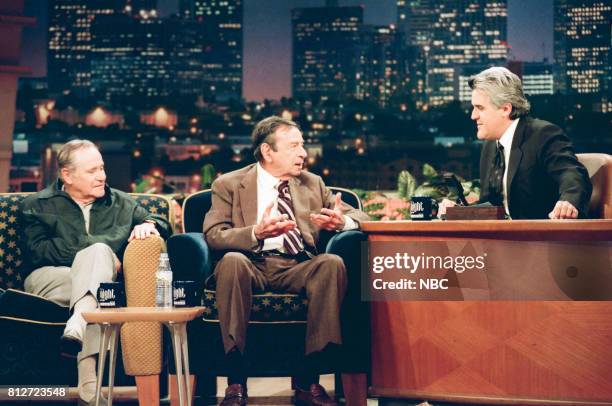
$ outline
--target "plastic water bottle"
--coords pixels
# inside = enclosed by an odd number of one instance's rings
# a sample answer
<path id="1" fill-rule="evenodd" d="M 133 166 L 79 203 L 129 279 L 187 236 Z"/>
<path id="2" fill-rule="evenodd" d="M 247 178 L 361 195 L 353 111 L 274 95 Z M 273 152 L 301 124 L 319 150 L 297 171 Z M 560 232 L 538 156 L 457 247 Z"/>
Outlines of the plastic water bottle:
<path id="1" fill-rule="evenodd" d="M 156 306 L 164 308 L 171 307 L 173 304 L 172 273 L 167 253 L 161 253 L 160 256 L 158 268 L 156 274 Z"/>

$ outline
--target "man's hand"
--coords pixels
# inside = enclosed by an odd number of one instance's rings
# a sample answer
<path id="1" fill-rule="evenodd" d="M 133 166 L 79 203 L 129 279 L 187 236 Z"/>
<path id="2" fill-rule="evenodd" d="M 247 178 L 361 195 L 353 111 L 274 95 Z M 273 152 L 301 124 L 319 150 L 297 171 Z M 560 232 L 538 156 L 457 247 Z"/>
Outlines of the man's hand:
<path id="1" fill-rule="evenodd" d="M 261 220 L 254 228 L 254 233 L 257 240 L 261 241 L 265 239 L 278 236 L 297 227 L 296 221 L 288 220 L 287 215 L 282 215 L 271 217 L 270 214 L 275 202 L 272 202 L 266 207 Z"/>
<path id="2" fill-rule="evenodd" d="M 578 210 L 570 203 L 566 201 L 558 201 L 552 211 L 547 215 L 551 219 L 574 219 L 578 218 Z"/>
<path id="3" fill-rule="evenodd" d="M 456 203 L 448 199 L 444 198 L 440 203 L 438 209 L 438 217 L 440 217 L 446 214 L 446 212 L 447 208 L 456 206 Z"/>
<path id="4" fill-rule="evenodd" d="M 135 226 L 130 235 L 128 241 L 132 241 L 134 239 L 140 239 L 138 240 L 145 239 L 152 235 L 160 235 L 153 223 L 145 222 L 141 224 L 136 226 Z"/>
<path id="5" fill-rule="evenodd" d="M 335 196 L 335 200 L 333 209 L 322 208 L 320 214 L 310 214 L 310 219 L 313 223 L 319 227 L 329 231 L 338 231 L 343 229 L 345 225 L 345 221 L 343 213 L 341 209 L 342 205 L 341 200 L 341 193 L 337 193 Z"/>

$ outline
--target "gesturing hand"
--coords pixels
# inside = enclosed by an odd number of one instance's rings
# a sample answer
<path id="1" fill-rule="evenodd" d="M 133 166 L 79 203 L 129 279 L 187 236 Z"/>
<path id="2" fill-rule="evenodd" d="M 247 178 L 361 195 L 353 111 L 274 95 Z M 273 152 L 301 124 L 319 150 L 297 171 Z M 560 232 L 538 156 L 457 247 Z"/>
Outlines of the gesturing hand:
<path id="1" fill-rule="evenodd" d="M 340 230 L 344 228 L 345 224 L 344 216 L 341 209 L 342 205 L 341 198 L 341 193 L 337 193 L 335 196 L 335 200 L 333 209 L 322 208 L 320 214 L 316 214 L 314 213 L 310 214 L 310 219 L 313 223 L 319 227 L 329 231 L 335 231 Z"/>
<path id="2" fill-rule="evenodd" d="M 261 220 L 254 228 L 255 237 L 260 241 L 268 238 L 275 237 L 295 228 L 297 226 L 295 221 L 288 219 L 287 215 L 269 216 L 274 205 L 274 201 L 266 207 Z"/>

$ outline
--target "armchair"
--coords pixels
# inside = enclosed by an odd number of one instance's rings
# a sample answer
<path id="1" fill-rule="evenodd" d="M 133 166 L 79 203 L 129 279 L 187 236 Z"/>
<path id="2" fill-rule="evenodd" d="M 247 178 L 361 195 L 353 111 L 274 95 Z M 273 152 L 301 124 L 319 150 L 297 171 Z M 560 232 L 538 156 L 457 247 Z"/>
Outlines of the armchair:
<path id="1" fill-rule="evenodd" d="M 202 233 L 203 218 L 211 206 L 211 190 L 205 190 L 188 196 L 183 205 L 183 223 L 186 234 L 178 234 L 168 239 L 168 251 L 175 280 L 195 280 L 205 308 L 204 317 L 189 324 L 191 371 L 198 376 L 196 392 L 201 396 L 214 395 L 215 389 L 213 377 L 226 375 L 224 350 L 217 317 L 213 275 L 217 254 L 208 247 Z M 254 295 L 245 354 L 248 376 L 293 376 L 304 354 L 307 300 L 301 295 L 266 292 Z M 349 287 L 341 313 L 344 345 L 333 355 L 339 361 L 327 367 L 327 372 L 341 372 L 347 404 L 356 405 L 365 405 L 366 395 L 366 374 L 370 366 L 369 306 L 360 300 L 360 247 L 367 237 L 359 231 L 348 231 L 341 233 L 328 233 L 320 242 L 319 251 L 337 254 L 343 258 L 349 275 Z M 338 188 L 329 188 L 334 192 L 342 191 L 342 199 L 354 207 L 363 208 L 359 198 L 352 191 Z M 337 378 L 336 393 L 342 393 L 342 386 Z"/>
<path id="2" fill-rule="evenodd" d="M 589 209 L 588 218 L 597 218 L 608 219 L 612 218 L 612 156 L 607 154 L 599 153 L 583 153 L 576 155 L 579 161 L 586 167 L 593 187 L 591 198 L 589 205 Z"/>
<path id="3" fill-rule="evenodd" d="M 0 193 L 0 332 L 0 385 L 66 385 L 75 386 L 77 382 L 75 361 L 60 357 L 59 343 L 68 316 L 68 309 L 46 299 L 23 291 L 24 276 L 28 270 L 23 260 L 19 238 L 21 234 L 19 215 L 19 204 L 28 193 Z M 119 361 L 116 384 L 134 386 L 134 380 L 129 375 L 150 375 L 159 374 L 161 369 L 160 334 L 159 326 L 134 327 L 126 325 L 122 331 L 122 347 L 130 349 L 128 358 L 124 353 L 123 362 Z M 138 299 L 138 294 L 151 291 L 149 295 L 154 301 L 154 278 L 152 289 L 144 287 L 138 275 L 153 275 L 163 243 L 158 237 L 141 241 L 134 241 L 129 244 L 124 257 L 124 271 L 129 305 L 147 305 Z M 131 194 L 142 206 L 153 213 L 165 215 L 172 224 L 171 203 L 164 196 Z M 159 354 L 156 362 L 150 363 L 143 368 L 138 355 L 144 351 L 149 355 L 156 350 Z M 139 341 L 145 333 L 153 343 L 145 348 L 131 337 L 138 335 Z"/>

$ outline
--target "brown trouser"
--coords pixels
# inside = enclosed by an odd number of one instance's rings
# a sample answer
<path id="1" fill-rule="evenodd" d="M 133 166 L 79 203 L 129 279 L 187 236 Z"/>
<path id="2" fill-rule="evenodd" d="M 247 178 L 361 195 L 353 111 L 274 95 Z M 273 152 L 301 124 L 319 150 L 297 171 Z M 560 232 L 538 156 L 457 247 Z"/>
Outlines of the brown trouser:
<path id="1" fill-rule="evenodd" d="M 215 268 L 217 307 L 224 347 L 226 353 L 236 346 L 243 354 L 246 346 L 246 333 L 251 310 L 253 290 L 271 290 L 292 293 L 305 293 L 308 300 L 306 343 L 306 354 L 323 350 L 328 343 L 341 344 L 340 309 L 347 287 L 346 269 L 342 260 L 339 256 L 331 254 L 322 254 L 301 263 L 292 258 L 273 256 L 251 259 L 242 253 L 231 252 L 224 255 Z"/>

